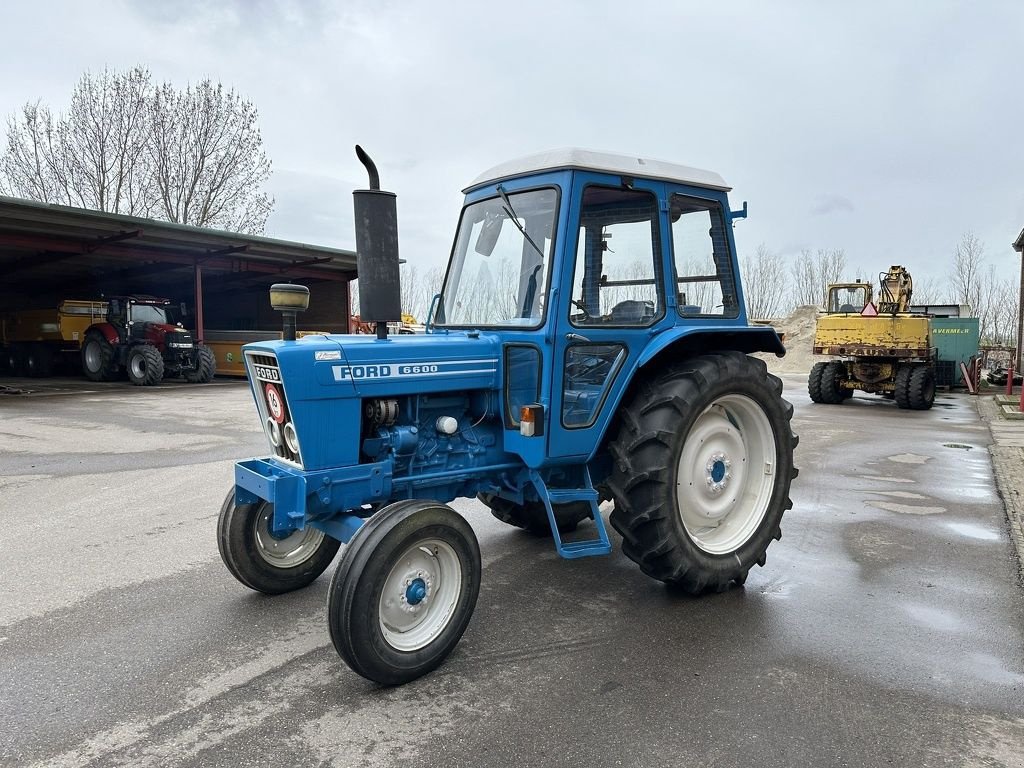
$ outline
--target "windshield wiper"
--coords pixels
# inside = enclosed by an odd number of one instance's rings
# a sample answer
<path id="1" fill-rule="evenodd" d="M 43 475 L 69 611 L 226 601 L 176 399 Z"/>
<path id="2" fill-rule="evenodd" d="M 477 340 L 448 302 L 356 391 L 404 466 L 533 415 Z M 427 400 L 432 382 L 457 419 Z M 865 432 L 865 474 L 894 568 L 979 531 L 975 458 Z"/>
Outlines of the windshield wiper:
<path id="1" fill-rule="evenodd" d="M 545 259 L 545 254 L 529 234 L 525 228 L 520 222 L 502 185 L 499 184 L 496 189 L 504 204 L 504 212 L 542 259 Z"/>

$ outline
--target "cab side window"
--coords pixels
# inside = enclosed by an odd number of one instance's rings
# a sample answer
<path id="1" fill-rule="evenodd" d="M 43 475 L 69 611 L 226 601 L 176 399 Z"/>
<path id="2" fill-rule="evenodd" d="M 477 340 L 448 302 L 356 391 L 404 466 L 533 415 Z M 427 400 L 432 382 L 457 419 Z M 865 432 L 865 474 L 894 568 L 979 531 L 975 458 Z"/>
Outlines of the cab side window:
<path id="1" fill-rule="evenodd" d="M 658 230 L 658 205 L 654 194 L 637 190 L 589 186 L 584 191 L 581 208 L 570 320 L 575 326 L 645 326 L 653 324 L 664 313 L 659 288 L 662 274 Z"/>
<path id="2" fill-rule="evenodd" d="M 733 269 L 723 215 L 717 203 L 676 194 L 671 196 L 670 213 L 672 247 L 676 276 L 678 312 L 684 316 L 710 316 L 737 317 L 739 312 Z"/>

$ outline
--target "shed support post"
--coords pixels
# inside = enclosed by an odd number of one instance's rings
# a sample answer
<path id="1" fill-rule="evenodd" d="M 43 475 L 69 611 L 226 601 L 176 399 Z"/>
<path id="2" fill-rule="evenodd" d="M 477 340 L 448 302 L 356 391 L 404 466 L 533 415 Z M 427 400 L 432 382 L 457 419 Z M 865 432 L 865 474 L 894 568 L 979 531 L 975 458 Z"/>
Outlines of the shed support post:
<path id="1" fill-rule="evenodd" d="M 197 259 L 194 266 L 195 289 L 194 287 L 195 303 L 196 327 L 195 331 L 197 344 L 204 344 L 203 298 L 202 285 L 202 268 Z"/>

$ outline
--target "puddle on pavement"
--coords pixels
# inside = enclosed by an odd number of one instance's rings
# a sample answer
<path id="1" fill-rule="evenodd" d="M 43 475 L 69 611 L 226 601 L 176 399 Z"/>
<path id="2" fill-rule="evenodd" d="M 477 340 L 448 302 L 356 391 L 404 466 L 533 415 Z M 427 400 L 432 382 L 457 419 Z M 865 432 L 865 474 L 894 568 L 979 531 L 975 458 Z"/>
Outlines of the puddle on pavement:
<path id="1" fill-rule="evenodd" d="M 901 514 L 916 515 L 932 515 L 945 513 L 947 511 L 944 507 L 930 506 L 917 506 L 884 501 L 868 500 L 865 504 L 887 511 Z"/>
<path id="2" fill-rule="evenodd" d="M 907 605 L 903 608 L 913 619 L 936 630 L 943 632 L 953 632 L 961 630 L 963 626 L 962 621 L 951 612 L 923 605 Z"/>
<path id="3" fill-rule="evenodd" d="M 945 526 L 954 532 L 966 537 L 979 540 L 992 541 L 996 541 L 1000 539 L 999 533 L 986 527 L 970 523 L 961 523 L 947 522 Z"/>
<path id="4" fill-rule="evenodd" d="M 931 457 L 927 456 L 910 453 L 904 453 L 887 457 L 889 461 L 907 464 L 918 464 L 918 465 L 926 463 Z"/>

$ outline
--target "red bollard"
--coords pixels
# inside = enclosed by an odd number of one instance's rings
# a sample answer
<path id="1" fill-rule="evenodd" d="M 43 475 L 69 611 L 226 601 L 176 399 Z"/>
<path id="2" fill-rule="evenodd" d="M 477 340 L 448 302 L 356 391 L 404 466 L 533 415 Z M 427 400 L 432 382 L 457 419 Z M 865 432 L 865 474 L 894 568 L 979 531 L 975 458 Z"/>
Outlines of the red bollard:
<path id="1" fill-rule="evenodd" d="M 1006 395 L 1008 396 L 1012 396 L 1014 371 L 1013 364 L 1011 363 L 1007 372 Z"/>

